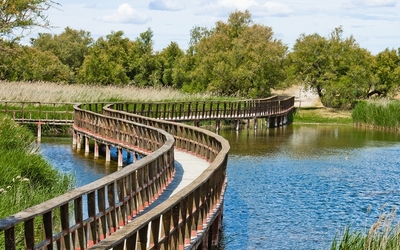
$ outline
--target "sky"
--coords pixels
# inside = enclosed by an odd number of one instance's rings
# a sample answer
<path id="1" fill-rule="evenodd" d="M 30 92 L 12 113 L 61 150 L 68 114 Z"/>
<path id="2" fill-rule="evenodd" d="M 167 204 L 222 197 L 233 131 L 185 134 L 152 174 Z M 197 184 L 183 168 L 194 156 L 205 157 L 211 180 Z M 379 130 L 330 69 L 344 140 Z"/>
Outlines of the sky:
<path id="1" fill-rule="evenodd" d="M 316 33 L 327 38 L 336 27 L 342 26 L 344 37 L 353 36 L 358 44 L 372 53 L 376 54 L 386 49 L 398 49 L 400 45 L 400 0 L 287 0 L 275 1 L 253 0 L 203 0 L 199 1 L 189 0 L 184 1 L 172 0 L 112 0 L 94 0 L 90 1 L 74 0 L 54 0 L 61 5 L 51 9 L 47 12 L 49 20 L 54 27 L 50 30 L 39 30 L 35 32 L 47 32 L 58 34 L 64 31 L 65 27 L 81 30 L 89 31 L 94 39 L 105 36 L 113 31 L 123 31 L 126 37 L 135 40 L 140 34 L 150 28 L 153 32 L 154 50 L 159 51 L 168 46 L 172 41 L 177 43 L 181 49 L 186 50 L 190 39 L 190 30 L 197 26 L 213 28 L 217 21 L 227 22 L 229 14 L 237 10 L 241 11 L 249 10 L 252 15 L 253 22 L 271 27 L 274 33 L 274 38 L 279 39 L 291 49 L 301 34 L 309 35 Z"/>

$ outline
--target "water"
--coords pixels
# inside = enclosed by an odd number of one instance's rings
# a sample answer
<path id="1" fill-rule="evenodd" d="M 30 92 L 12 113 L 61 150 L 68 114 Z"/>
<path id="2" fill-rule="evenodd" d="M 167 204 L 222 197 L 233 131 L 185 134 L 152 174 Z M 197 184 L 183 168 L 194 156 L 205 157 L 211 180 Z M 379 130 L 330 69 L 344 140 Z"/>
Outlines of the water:
<path id="1" fill-rule="evenodd" d="M 386 211 L 392 207 L 400 205 L 400 162 L 398 158 L 400 154 L 400 144 L 399 135 L 387 133 L 367 131 L 343 126 L 296 126 L 259 131 L 255 136 L 254 131 L 238 132 L 228 131 L 220 133 L 232 143 L 227 173 L 228 177 L 228 187 L 225 201 L 223 225 L 223 244 L 225 250 L 242 249 L 328 249 L 336 234 L 343 231 L 346 226 L 362 230 L 372 225 L 382 211 L 382 205 L 387 205 Z"/>
<path id="2" fill-rule="evenodd" d="M 95 160 L 94 158 L 93 151 L 85 156 L 83 148 L 78 152 L 72 148 L 72 137 L 43 137 L 40 146 L 40 150 L 43 156 L 55 167 L 63 172 L 72 173 L 76 178 L 76 188 L 90 183 L 101 178 L 106 175 L 116 171 L 118 169 L 116 161 L 112 161 L 106 165 L 104 156 Z"/>
<path id="3" fill-rule="evenodd" d="M 371 131 L 344 126 L 292 125 L 288 127 L 264 130 L 223 131 L 219 133 L 230 141 L 231 148 L 227 171 L 228 179 L 228 187 L 225 198 L 222 238 L 223 250 L 250 249 L 329 249 L 331 243 L 337 233 L 343 231 L 346 226 L 363 230 L 373 224 L 382 211 L 388 211 L 391 207 L 400 205 L 400 159 L 400 135 L 392 133 Z M 93 161 L 93 155 L 85 156 L 83 152 L 77 153 L 71 148 L 72 138 L 50 141 L 43 139 L 41 146 L 44 155 L 56 166 L 64 171 L 76 173 L 79 185 L 90 182 L 116 169 L 115 164 L 105 168 L 104 160 Z"/>

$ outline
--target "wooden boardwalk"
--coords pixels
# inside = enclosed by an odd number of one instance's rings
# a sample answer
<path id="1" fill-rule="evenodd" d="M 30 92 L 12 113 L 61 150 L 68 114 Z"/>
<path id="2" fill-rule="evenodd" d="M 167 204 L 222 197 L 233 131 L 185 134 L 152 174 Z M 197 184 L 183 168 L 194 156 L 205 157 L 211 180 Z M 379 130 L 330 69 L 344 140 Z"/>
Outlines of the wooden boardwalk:
<path id="1" fill-rule="evenodd" d="M 193 155 L 179 150 L 174 150 L 175 160 L 175 173 L 173 181 L 168 185 L 162 196 L 167 196 L 167 193 L 172 191 L 171 196 L 174 195 L 194 181 L 210 164 L 205 160 Z"/>
<path id="2" fill-rule="evenodd" d="M 215 133 L 198 127 L 201 120 L 215 120 L 217 131 L 221 120 L 234 121 L 237 130 L 241 119 L 253 119 L 256 125 L 258 118 L 264 119 L 267 127 L 283 126 L 290 123 L 290 117 L 294 110 L 294 97 L 273 97 L 265 99 L 250 100 L 227 102 L 131 103 L 90 103 L 75 105 L 71 113 L 71 104 L 22 103 L 18 108 L 18 103 L 5 103 L 4 113 L 8 114 L 19 123 L 38 123 L 38 141 L 41 134 L 41 124 L 53 124 L 57 121 L 73 122 L 73 145 L 78 149 L 84 145 L 86 153 L 90 150 L 89 145 L 93 142 L 94 156 L 98 156 L 99 145 L 106 147 L 106 162 L 110 160 L 110 147 L 117 147 L 118 165 L 122 167 L 122 158 L 125 151 L 134 155 L 135 159 L 141 159 L 99 180 L 0 220 L 0 231 L 4 236 L 4 245 L 6 249 L 20 249 L 22 235 L 26 249 L 124 249 L 128 250 L 169 249 L 211 249 L 217 247 L 223 211 L 223 203 L 227 180 L 226 171 L 230 146 L 228 141 Z M 179 120 L 193 122 L 194 126 L 175 122 Z M 87 206 L 81 206 L 87 200 Z M 61 218 L 59 222 L 52 218 Z"/>
<path id="3" fill-rule="evenodd" d="M 142 216 L 146 211 L 155 207 L 165 201 L 169 198 L 175 195 L 190 184 L 203 173 L 203 171 L 209 167 L 210 163 L 203 159 L 194 155 L 176 149 L 174 150 L 175 164 L 175 173 L 173 179 L 163 192 L 157 199 L 157 200 L 150 204 L 148 208 L 145 209 L 144 213 L 141 213 L 137 216 Z"/>
<path id="4" fill-rule="evenodd" d="M 209 162 L 203 159 L 188 152 L 183 152 L 182 150 L 174 149 L 175 165 L 175 173 L 173 179 L 158 198 L 135 217 L 134 220 L 138 220 L 138 218 L 146 216 L 149 212 L 162 204 L 171 198 L 177 197 L 179 200 L 179 192 L 189 185 L 196 179 L 210 166 Z M 120 238 L 124 235 L 132 231 L 132 227 L 137 226 L 129 223 L 102 241 L 90 248 L 90 249 L 94 250 L 99 249 L 104 249 L 108 247 L 109 243 Z M 200 235 L 193 235 L 192 234 L 191 241 L 196 241 Z M 205 233 L 203 231 L 199 231 L 199 234 Z M 185 246 L 185 250 L 188 247 L 190 246 Z"/>

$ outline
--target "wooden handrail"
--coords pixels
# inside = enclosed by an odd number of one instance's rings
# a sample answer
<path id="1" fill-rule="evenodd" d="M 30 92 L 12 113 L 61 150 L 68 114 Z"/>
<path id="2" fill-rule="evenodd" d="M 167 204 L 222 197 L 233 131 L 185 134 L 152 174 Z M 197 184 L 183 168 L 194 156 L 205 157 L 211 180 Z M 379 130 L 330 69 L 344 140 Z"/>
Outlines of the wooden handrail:
<path id="1" fill-rule="evenodd" d="M 291 112 L 294 107 L 294 97 L 283 98 L 275 96 L 267 99 L 236 101 L 216 101 L 133 103 L 92 103 L 75 105 L 73 118 L 74 130 L 77 135 L 91 139 L 145 156 L 141 160 L 99 180 L 16 214 L 0 220 L 0 231 L 4 231 L 6 249 L 16 249 L 15 228 L 23 223 L 26 249 L 39 249 L 54 246 L 58 249 L 106 249 L 111 248 L 124 249 L 158 249 L 163 246 L 172 250 L 189 244 L 195 248 L 201 244 L 201 239 L 217 217 L 221 216 L 223 200 L 226 184 L 226 167 L 230 147 L 228 141 L 216 134 L 204 129 L 175 122 L 179 121 L 215 119 L 237 119 L 284 116 Z M 149 196 L 159 193 L 171 181 L 174 171 L 174 148 L 201 157 L 210 163 L 209 167 L 193 182 L 178 193 L 141 217 L 135 218 L 142 208 L 150 203 Z M 4 113 L 13 113 L 13 118 L 20 121 L 34 120 L 36 115 L 39 119 L 48 118 L 50 111 L 54 116 L 58 112 L 55 107 L 62 104 L 51 103 L 52 108 L 41 109 L 43 103 L 22 103 L 20 110 L 12 108 L 11 102 L 0 102 L 0 106 L 5 104 Z M 35 230 L 35 221 L 40 217 L 43 222 L 43 232 L 39 234 Z M 35 113 L 29 109 L 29 105 L 39 105 L 39 111 Z M 85 199 L 88 204 L 84 211 L 83 204 Z M 36 239 L 37 235 L 44 235 L 43 239 Z"/>
<path id="2" fill-rule="evenodd" d="M 116 145 L 123 145 L 131 151 L 138 150 L 138 145 L 135 140 L 127 141 L 121 140 L 119 126 L 102 126 L 106 124 L 116 124 L 120 122 L 124 124 L 128 134 L 134 134 L 147 140 L 149 134 L 154 135 L 154 141 L 146 151 L 151 154 L 121 170 L 92 183 L 13 215 L 0 220 L 0 231 L 4 231 L 6 249 L 16 249 L 15 229 L 19 224 L 24 223 L 25 238 L 30 240 L 24 243 L 28 249 L 39 249 L 45 246 L 49 246 L 55 243 L 58 249 L 73 249 L 72 245 L 78 244 L 83 250 L 89 246 L 89 240 L 96 242 L 105 237 L 122 225 L 126 224 L 129 219 L 128 215 L 134 211 L 139 212 L 140 207 L 144 207 L 148 202 L 146 192 L 161 192 L 161 188 L 166 186 L 171 179 L 174 171 L 174 138 L 163 130 L 128 121 L 122 121 L 116 118 L 108 117 L 75 106 L 75 128 L 80 132 L 106 141 L 110 141 Z M 33 226 L 34 220 L 41 217 L 45 229 L 41 235 L 45 235 L 44 240 L 39 240 Z M 87 198 L 87 210 L 83 210 L 82 201 Z M 90 122 L 90 119 L 100 121 L 97 125 Z M 149 178 L 139 180 L 136 176 L 146 176 Z M 53 222 L 53 217 L 61 219 L 59 223 Z M 149 188 L 151 184 L 156 184 L 157 189 Z M 90 238 L 86 240 L 88 229 L 90 233 Z M 72 238 L 77 238 L 76 242 L 72 242 Z M 100 230 L 94 229 L 101 225 Z M 75 222 L 70 224 L 73 217 Z M 138 151 L 143 154 L 143 149 Z M 149 172 L 154 174 L 149 176 Z"/>
<path id="3" fill-rule="evenodd" d="M 122 110 L 142 116 L 172 121 L 214 120 L 217 119 L 245 119 L 259 117 L 276 116 L 284 114 L 294 108 L 294 97 L 289 97 L 282 99 L 276 95 L 272 97 L 263 99 L 231 101 L 203 101 L 181 102 L 147 102 L 125 103 L 118 103 L 116 107 L 118 110 Z M 0 112 L 10 114 L 15 121 L 23 123 L 35 123 L 39 122 L 55 124 L 73 124 L 73 113 L 72 108 L 75 103 L 53 103 L 31 102 L 22 102 L 0 101 Z M 93 103 L 90 105 L 97 109 L 93 109 L 94 112 L 100 112 L 99 108 L 105 105 L 104 103 Z"/>

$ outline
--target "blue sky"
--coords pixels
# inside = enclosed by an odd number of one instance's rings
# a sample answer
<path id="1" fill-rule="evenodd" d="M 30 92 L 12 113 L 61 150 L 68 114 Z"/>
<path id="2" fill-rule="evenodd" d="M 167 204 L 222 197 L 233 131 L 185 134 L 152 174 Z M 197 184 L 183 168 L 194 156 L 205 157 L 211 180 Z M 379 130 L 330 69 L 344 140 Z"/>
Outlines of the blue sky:
<path id="1" fill-rule="evenodd" d="M 105 0 L 84 1 L 78 0 L 55 0 L 61 4 L 60 8 L 48 10 L 48 17 L 51 23 L 55 28 L 50 29 L 52 33 L 59 34 L 68 26 L 74 29 L 89 31 L 94 39 L 105 36 L 113 31 L 123 30 L 126 36 L 133 40 L 141 33 L 151 28 L 154 34 L 154 49 L 158 51 L 168 46 L 171 41 L 177 42 L 182 49 L 187 49 L 190 36 L 190 31 L 194 26 L 214 27 L 216 22 L 221 20 L 226 22 L 230 12 L 237 10 L 250 10 L 254 22 L 272 27 L 276 38 L 279 39 L 291 49 L 301 33 L 310 34 L 317 33 L 326 37 L 337 27 L 342 26 L 346 37 L 353 35 L 360 46 L 369 50 L 374 54 L 381 52 L 386 48 L 395 49 L 400 48 L 400 0 L 352 0 L 348 1 L 336 0 L 290 0 L 274 1 L 252 0 L 206 0 L 198 1 L 190 0 L 186 1 L 168 0 L 137 0 L 133 1 Z"/>

